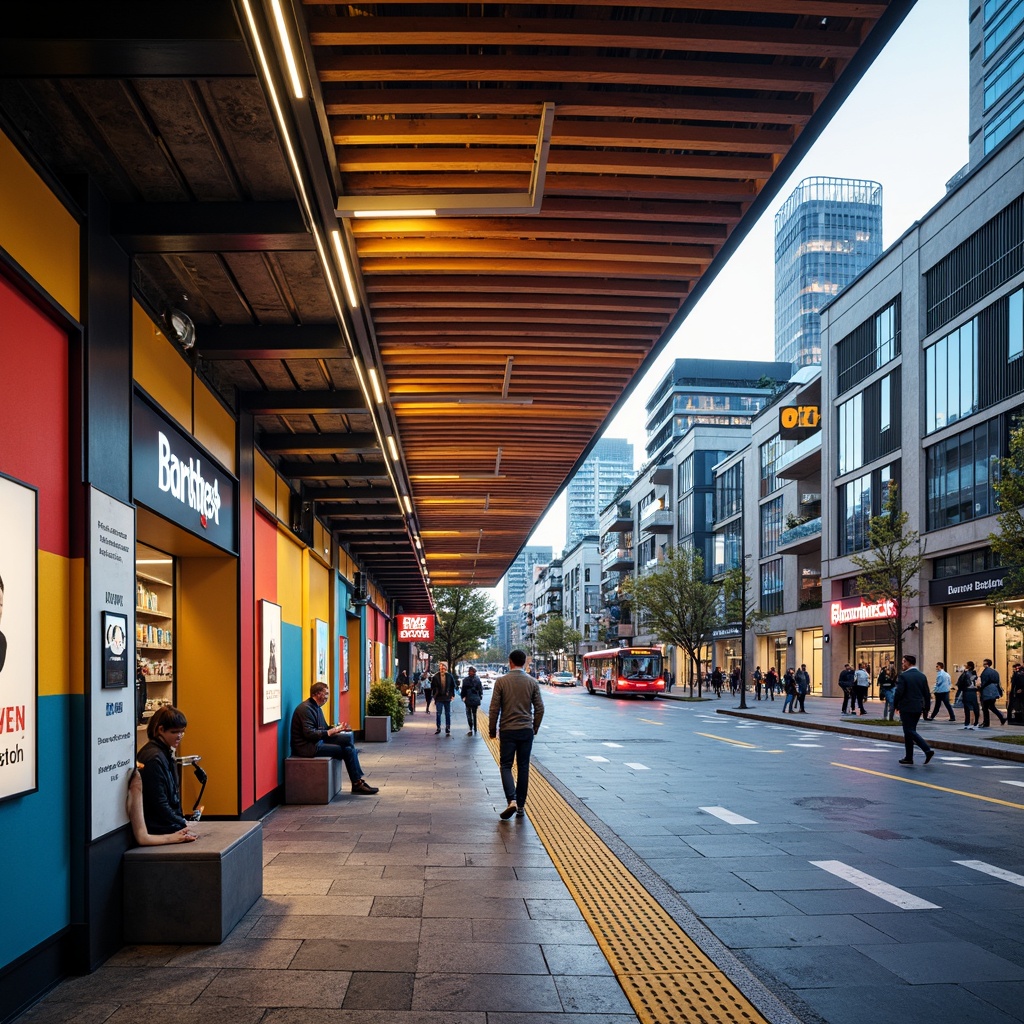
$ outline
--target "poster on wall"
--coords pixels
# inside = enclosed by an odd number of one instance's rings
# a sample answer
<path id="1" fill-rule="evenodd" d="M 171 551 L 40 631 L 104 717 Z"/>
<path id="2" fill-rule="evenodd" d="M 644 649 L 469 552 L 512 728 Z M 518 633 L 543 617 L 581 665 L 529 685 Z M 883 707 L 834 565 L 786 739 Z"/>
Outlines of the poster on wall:
<path id="1" fill-rule="evenodd" d="M 365 674 L 364 676 L 365 682 L 365 690 L 367 694 L 375 676 L 374 655 L 374 642 L 371 640 L 367 640 L 366 649 Z"/>
<path id="2" fill-rule="evenodd" d="M 348 692 L 349 688 L 349 670 L 348 647 L 348 639 L 344 636 L 339 636 L 339 668 L 341 692 Z"/>
<path id="3" fill-rule="evenodd" d="M 88 500 L 88 583 L 89 611 L 87 690 L 88 708 L 87 737 L 90 753 L 89 778 L 92 839 L 98 838 L 127 823 L 125 804 L 127 775 L 135 760 L 137 732 L 134 691 L 128 688 L 129 678 L 134 679 L 135 651 L 134 611 L 136 598 L 135 577 L 136 539 L 135 508 L 91 487 Z"/>
<path id="4" fill-rule="evenodd" d="M 262 712 L 263 725 L 281 720 L 282 715 L 282 688 L 280 664 L 281 652 L 281 605 L 265 600 L 260 600 Z"/>
<path id="5" fill-rule="evenodd" d="M 37 546 L 37 494 L 36 489 L 0 474 L 0 598 L 0 801 L 37 791 L 37 693 Z"/>
<path id="6" fill-rule="evenodd" d="M 315 682 L 328 683 L 328 622 L 318 619 L 313 619 L 314 645 L 314 659 L 313 678 Z"/>
<path id="7" fill-rule="evenodd" d="M 127 658 L 127 616 L 104 611 L 102 616 L 103 632 L 102 687 L 109 689 L 123 688 L 128 685 Z"/>

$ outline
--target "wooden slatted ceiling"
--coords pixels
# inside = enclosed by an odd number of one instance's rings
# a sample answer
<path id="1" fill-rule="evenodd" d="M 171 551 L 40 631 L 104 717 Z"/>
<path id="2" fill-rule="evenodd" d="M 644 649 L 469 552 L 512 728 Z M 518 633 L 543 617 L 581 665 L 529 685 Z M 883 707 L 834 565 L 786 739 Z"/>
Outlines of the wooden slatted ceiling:
<path id="1" fill-rule="evenodd" d="M 433 582 L 494 584 L 635 376 L 675 322 L 681 305 L 707 270 L 887 5 L 809 0 L 671 0 L 662 4 L 512 5 L 487 6 L 381 3 L 347 7 L 305 0 L 307 27 L 344 195 L 364 196 L 526 191 L 543 102 L 556 105 L 540 215 L 371 218 L 348 221 L 410 478 Z M 474 404 L 464 396 L 489 397 L 493 404 Z"/>

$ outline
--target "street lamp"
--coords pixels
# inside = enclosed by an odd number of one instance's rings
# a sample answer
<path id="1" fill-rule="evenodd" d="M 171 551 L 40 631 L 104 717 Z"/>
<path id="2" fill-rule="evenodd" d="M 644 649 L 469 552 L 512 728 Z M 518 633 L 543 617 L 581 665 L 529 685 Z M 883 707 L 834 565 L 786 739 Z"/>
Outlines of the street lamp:
<path id="1" fill-rule="evenodd" d="M 745 654 L 747 634 L 747 561 L 749 557 L 745 551 L 745 533 L 741 522 L 741 541 L 742 545 L 740 566 L 741 574 L 741 640 L 740 663 L 741 672 L 740 687 L 740 709 L 746 710 L 748 706 L 745 698 L 746 688 Z"/>

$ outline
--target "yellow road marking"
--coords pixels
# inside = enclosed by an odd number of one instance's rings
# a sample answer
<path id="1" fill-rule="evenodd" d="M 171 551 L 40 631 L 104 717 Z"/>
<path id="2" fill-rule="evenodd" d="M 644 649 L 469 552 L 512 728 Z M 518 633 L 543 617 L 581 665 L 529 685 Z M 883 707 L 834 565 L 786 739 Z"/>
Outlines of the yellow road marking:
<path id="1" fill-rule="evenodd" d="M 639 721 L 663 727 L 664 723 L 659 721 L 641 718 Z"/>
<path id="2" fill-rule="evenodd" d="M 1016 803 L 996 798 L 954 789 L 937 785 L 865 768 L 832 762 L 834 766 L 889 779 L 938 791 L 1013 808 L 1024 810 L 1024 804 Z"/>
<path id="3" fill-rule="evenodd" d="M 736 745 L 747 748 L 756 748 L 755 744 L 749 743 L 702 732 L 698 732 L 697 735 Z"/>

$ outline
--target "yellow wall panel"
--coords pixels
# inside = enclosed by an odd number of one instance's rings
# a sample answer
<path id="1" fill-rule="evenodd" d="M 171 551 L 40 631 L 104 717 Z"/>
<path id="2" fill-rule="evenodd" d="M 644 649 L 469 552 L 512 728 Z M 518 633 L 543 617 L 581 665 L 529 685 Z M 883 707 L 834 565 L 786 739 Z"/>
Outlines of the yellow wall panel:
<path id="1" fill-rule="evenodd" d="M 39 696 L 65 695 L 71 692 L 71 674 L 70 651 L 81 649 L 71 645 L 75 639 L 72 628 L 71 601 L 71 563 L 68 558 L 44 551 L 38 551 L 38 587 L 39 633 L 37 647 Z M 82 632 L 79 616 L 78 635 Z"/>
<path id="2" fill-rule="evenodd" d="M 290 517 L 291 491 L 285 482 L 279 476 L 277 480 L 276 512 L 277 518 L 283 522 L 287 523 L 291 522 Z"/>
<path id="3" fill-rule="evenodd" d="M 277 549 L 278 553 L 277 568 L 277 599 L 282 608 L 282 620 L 303 627 L 303 547 L 298 544 L 284 530 L 279 530 Z"/>
<path id="4" fill-rule="evenodd" d="M 257 451 L 255 455 L 255 499 L 274 515 L 276 509 L 276 497 L 277 477 L 276 470 L 266 457 Z"/>
<path id="5" fill-rule="evenodd" d="M 178 352 L 139 305 L 133 302 L 133 373 L 135 381 L 189 434 L 192 430 L 191 401 L 191 369 Z"/>
<path id="6" fill-rule="evenodd" d="M 195 385 L 195 438 L 201 444 L 230 472 L 237 475 L 236 460 L 236 439 L 235 421 L 201 381 L 197 379 Z"/>
<path id="7" fill-rule="evenodd" d="M 81 320 L 80 277 L 80 235 L 78 223 L 46 186 L 6 136 L 0 131 L 0 245 L 76 320 Z"/>
<path id="8" fill-rule="evenodd" d="M 229 557 L 194 558 L 186 557 L 179 560 L 178 614 L 175 665 L 178 705 L 189 721 L 180 754 L 199 754 L 211 780 L 203 801 L 207 815 L 232 815 L 238 813 L 238 632 L 237 560 Z M 183 772 L 182 806 L 189 812 L 199 790 L 190 770 Z"/>

